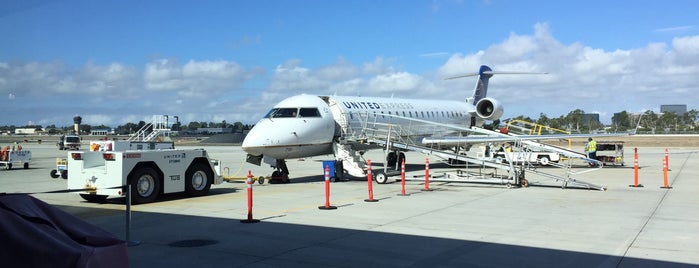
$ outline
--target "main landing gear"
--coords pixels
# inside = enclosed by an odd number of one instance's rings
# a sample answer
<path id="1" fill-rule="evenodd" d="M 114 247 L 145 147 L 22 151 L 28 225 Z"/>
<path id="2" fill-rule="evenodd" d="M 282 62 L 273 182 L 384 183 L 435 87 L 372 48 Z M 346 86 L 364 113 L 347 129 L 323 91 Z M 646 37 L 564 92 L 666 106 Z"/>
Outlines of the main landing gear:
<path id="1" fill-rule="evenodd" d="M 397 171 L 400 170 L 400 166 L 406 158 L 404 153 L 402 152 L 397 152 L 393 151 L 395 152 L 389 152 L 386 157 L 387 168 L 392 169 Z"/>

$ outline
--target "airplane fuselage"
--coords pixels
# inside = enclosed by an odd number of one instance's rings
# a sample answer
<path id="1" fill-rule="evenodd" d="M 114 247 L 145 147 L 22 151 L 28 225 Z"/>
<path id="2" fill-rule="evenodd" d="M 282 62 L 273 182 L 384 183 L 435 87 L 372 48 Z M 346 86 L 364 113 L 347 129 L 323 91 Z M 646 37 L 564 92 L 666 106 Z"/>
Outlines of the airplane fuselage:
<path id="1" fill-rule="evenodd" d="M 369 124 L 393 125 L 398 126 L 416 136 L 424 135 L 429 136 L 443 131 L 430 124 L 420 122 L 425 121 L 465 126 L 469 126 L 474 116 L 475 106 L 463 101 L 453 101 L 344 96 L 330 96 L 298 95 L 286 99 L 277 104 L 268 114 L 253 127 L 244 140 L 242 147 L 249 154 L 258 156 L 263 155 L 277 159 L 300 158 L 333 153 L 332 144 L 334 140 L 347 138 L 358 135 Z"/>
<path id="2" fill-rule="evenodd" d="M 259 165 L 262 160 L 278 170 L 272 176 L 285 176 L 289 174 L 283 159 L 310 157 L 320 155 L 335 154 L 336 159 L 343 163 L 345 171 L 350 164 L 354 174 L 361 174 L 362 163 L 357 154 L 364 150 L 381 147 L 380 143 L 363 142 L 370 139 L 387 141 L 395 139 L 424 139 L 424 137 L 454 135 L 454 129 L 473 126 L 481 126 L 484 121 L 499 119 L 504 110 L 502 105 L 496 100 L 487 97 L 488 81 L 495 73 L 488 66 L 482 65 L 478 72 L 450 78 L 478 76 L 475 89 L 470 97 L 463 101 L 389 98 L 351 96 L 332 96 L 298 95 L 290 97 L 278 103 L 249 131 L 241 147 L 248 153 L 248 162 Z M 387 160 L 392 159 L 396 153 L 392 151 L 392 155 L 387 153 Z M 398 150 L 387 144 L 388 150 Z"/>

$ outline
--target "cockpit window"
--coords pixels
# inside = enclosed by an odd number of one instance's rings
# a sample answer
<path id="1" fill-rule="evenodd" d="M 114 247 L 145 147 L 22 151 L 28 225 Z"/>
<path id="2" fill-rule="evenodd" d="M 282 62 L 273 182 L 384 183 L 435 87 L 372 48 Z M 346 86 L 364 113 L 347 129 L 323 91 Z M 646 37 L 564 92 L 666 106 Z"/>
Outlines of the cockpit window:
<path id="1" fill-rule="evenodd" d="M 316 108 L 300 108 L 300 114 L 299 112 L 300 117 L 321 117 L 319 110 Z"/>
<path id="2" fill-rule="evenodd" d="M 265 117 L 266 118 L 293 118 L 297 116 L 298 112 L 298 108 L 273 108 L 273 109 L 269 111 Z"/>

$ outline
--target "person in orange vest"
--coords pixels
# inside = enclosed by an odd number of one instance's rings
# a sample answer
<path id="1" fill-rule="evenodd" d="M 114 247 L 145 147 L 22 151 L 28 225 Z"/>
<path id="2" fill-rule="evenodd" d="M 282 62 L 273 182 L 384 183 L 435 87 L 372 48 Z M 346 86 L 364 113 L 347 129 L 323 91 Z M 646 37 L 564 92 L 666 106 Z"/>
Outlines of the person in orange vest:
<path id="1" fill-rule="evenodd" d="M 7 161 L 8 156 L 8 152 L 10 148 L 11 147 L 7 146 L 0 150 L 0 161 Z"/>

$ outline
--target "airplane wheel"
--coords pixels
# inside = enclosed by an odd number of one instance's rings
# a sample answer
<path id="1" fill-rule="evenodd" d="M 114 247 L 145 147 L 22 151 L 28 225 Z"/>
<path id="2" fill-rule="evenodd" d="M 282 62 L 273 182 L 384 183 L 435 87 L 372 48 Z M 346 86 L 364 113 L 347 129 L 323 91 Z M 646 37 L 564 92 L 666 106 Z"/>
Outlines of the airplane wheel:
<path id="1" fill-rule="evenodd" d="M 387 166 L 391 168 L 396 166 L 397 162 L 397 156 L 395 152 L 389 152 L 386 158 L 387 164 Z"/>
<path id="2" fill-rule="evenodd" d="M 525 188 L 529 186 L 529 183 L 527 179 L 520 179 L 520 185 L 521 187 L 525 187 Z"/>
<path id="3" fill-rule="evenodd" d="M 386 184 L 388 180 L 388 176 L 383 172 L 378 172 L 374 177 L 377 183 L 382 184 Z"/>
<path id="4" fill-rule="evenodd" d="M 337 180 L 342 180 L 344 176 L 344 165 L 342 161 L 335 161 L 335 172 L 334 176 L 335 176 Z"/>

